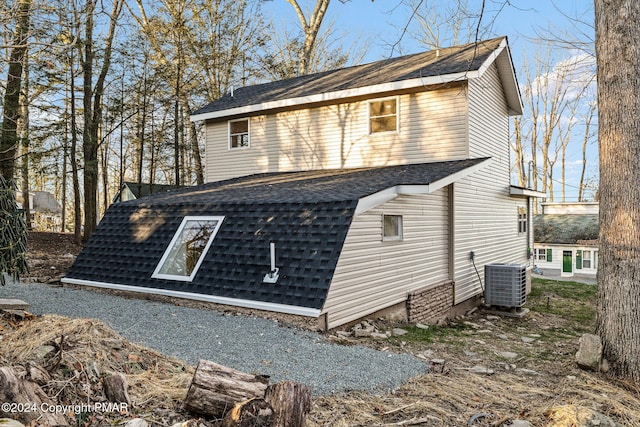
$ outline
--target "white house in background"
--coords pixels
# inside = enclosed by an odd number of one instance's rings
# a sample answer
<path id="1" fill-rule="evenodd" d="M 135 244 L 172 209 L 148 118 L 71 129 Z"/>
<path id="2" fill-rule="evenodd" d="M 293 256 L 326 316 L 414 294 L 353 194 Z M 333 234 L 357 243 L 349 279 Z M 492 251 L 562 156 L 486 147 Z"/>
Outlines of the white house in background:
<path id="1" fill-rule="evenodd" d="M 534 216 L 534 264 L 543 272 L 547 272 L 564 276 L 583 275 L 596 276 L 598 264 L 599 203 L 595 202 L 578 202 L 574 203 L 542 203 L 542 214 Z"/>

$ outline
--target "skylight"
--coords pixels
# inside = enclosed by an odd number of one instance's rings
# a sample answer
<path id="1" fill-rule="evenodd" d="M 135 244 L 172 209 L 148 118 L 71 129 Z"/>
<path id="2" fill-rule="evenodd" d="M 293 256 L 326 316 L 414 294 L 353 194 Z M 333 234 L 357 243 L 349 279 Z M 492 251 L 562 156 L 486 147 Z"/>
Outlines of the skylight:
<path id="1" fill-rule="evenodd" d="M 187 216 L 183 220 L 153 273 L 152 278 L 186 281 L 192 281 L 196 274 L 223 221 L 224 216 Z"/>

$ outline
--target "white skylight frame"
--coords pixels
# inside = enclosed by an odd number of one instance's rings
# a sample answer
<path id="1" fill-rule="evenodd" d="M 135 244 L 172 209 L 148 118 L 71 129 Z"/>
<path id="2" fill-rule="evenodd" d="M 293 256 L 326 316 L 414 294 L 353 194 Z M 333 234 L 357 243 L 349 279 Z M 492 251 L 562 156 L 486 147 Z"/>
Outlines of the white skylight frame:
<path id="1" fill-rule="evenodd" d="M 155 269 L 151 277 L 153 278 L 179 281 L 192 282 L 204 259 L 224 220 L 225 216 L 185 216 Z M 189 276 L 184 275 L 161 273 L 165 264 L 182 235 L 187 224 L 192 221 L 216 221 L 214 228 L 210 235 L 208 240 Z"/>

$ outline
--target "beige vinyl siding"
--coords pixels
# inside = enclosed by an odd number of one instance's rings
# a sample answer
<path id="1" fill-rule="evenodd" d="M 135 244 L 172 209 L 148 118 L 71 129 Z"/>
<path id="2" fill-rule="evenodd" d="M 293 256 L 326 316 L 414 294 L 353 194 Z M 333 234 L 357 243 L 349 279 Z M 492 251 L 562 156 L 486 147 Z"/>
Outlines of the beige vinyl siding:
<path id="1" fill-rule="evenodd" d="M 509 154 L 509 120 L 506 103 L 496 68 L 493 64 L 482 77 L 469 82 L 469 149 L 471 158 L 484 157 L 491 157 L 491 164 L 470 177 L 455 183 L 454 187 L 455 209 L 455 281 L 456 285 L 455 304 L 460 303 L 480 293 L 481 289 L 475 269 L 468 256 L 472 250 L 475 254 L 475 263 L 484 284 L 484 265 L 490 263 L 507 263 L 528 264 L 527 249 L 533 242 L 527 243 L 527 237 L 531 238 L 532 233 L 518 233 L 517 215 L 519 206 L 527 206 L 527 198 L 510 197 Z M 528 224 L 531 231 L 531 215 L 529 215 Z"/>
<path id="2" fill-rule="evenodd" d="M 228 121 L 206 123 L 206 150 L 207 156 L 206 181 L 210 182 L 254 173 L 267 172 L 327 169 L 348 167 L 377 166 L 450 160 L 467 158 L 467 115 L 466 86 L 435 90 L 398 96 L 399 131 L 369 135 L 368 110 L 368 100 L 250 117 L 250 148 L 228 149 Z"/>
<path id="3" fill-rule="evenodd" d="M 449 277 L 448 266 L 448 190 L 444 188 L 432 194 L 417 196 L 400 196 L 354 218 L 343 247 L 323 311 L 328 314 L 328 326 L 332 328 L 406 300 L 407 291 L 430 285 L 436 285 Z M 403 241 L 382 241 L 382 218 L 383 214 L 403 216 Z"/>

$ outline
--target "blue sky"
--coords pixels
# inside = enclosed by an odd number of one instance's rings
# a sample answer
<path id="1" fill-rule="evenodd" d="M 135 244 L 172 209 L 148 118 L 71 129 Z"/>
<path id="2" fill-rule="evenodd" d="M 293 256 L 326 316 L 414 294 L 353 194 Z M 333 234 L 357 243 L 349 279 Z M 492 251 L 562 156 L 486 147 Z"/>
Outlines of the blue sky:
<path id="1" fill-rule="evenodd" d="M 483 17 L 481 25 L 485 30 L 480 38 L 486 38 L 507 35 L 521 86 L 525 80 L 524 76 L 525 60 L 532 64 L 532 56 L 547 49 L 541 39 L 552 34 L 562 37 L 566 32 L 571 37 L 583 38 L 592 36 L 590 27 L 593 21 L 593 8 L 591 0 L 485 0 Z M 428 50 L 407 33 L 401 35 L 411 16 L 411 9 L 397 0 L 350 0 L 343 3 L 339 0 L 332 0 L 325 18 L 326 23 L 332 22 L 343 46 L 369 41 L 369 48 L 362 62 L 370 62 L 394 56 Z M 583 126 L 579 124 L 574 128 L 575 135 L 567 153 L 567 201 L 577 201 L 577 188 L 582 159 L 581 144 Z M 291 31 L 299 29 L 299 22 L 291 6 L 284 0 L 271 0 L 263 3 L 263 10 L 267 16 L 287 27 Z M 593 143 L 589 148 L 587 176 L 597 180 L 597 146 Z M 553 51 L 550 61 L 556 64 L 583 53 L 561 47 Z M 468 10 L 480 12 L 483 0 L 467 0 Z M 457 4 L 454 0 L 423 0 L 427 4 L 449 6 Z M 302 8 L 310 12 L 316 0 L 299 0 Z M 554 190 L 556 201 L 560 198 L 560 182 L 554 182 Z M 554 181 L 560 179 L 560 172 L 554 169 Z M 576 24 L 575 18 L 585 23 Z"/>

